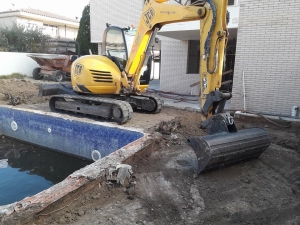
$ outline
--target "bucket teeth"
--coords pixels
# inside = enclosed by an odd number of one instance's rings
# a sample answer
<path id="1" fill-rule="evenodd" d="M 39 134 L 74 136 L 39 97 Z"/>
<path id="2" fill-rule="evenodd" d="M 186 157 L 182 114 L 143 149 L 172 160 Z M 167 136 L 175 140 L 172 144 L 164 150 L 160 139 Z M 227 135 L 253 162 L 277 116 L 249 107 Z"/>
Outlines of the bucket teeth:
<path id="1" fill-rule="evenodd" d="M 271 140 L 268 132 L 261 128 L 249 128 L 237 132 L 227 133 L 229 132 L 224 132 L 206 136 L 202 136 L 192 137 L 187 140 L 188 143 L 193 149 L 196 154 L 198 162 L 198 166 L 197 173 L 202 173 L 223 168 L 232 165 L 259 157 L 271 144 Z"/>

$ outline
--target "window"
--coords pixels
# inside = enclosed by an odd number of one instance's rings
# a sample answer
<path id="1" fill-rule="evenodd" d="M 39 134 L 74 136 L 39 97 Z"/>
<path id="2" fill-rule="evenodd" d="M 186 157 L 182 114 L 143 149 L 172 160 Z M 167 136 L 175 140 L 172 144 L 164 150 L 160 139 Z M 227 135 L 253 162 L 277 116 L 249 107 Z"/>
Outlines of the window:
<path id="1" fill-rule="evenodd" d="M 191 0 L 190 3 L 191 4 L 192 4 L 198 1 L 199 4 L 203 4 L 205 2 L 203 1 L 195 0 Z M 228 5 L 235 5 L 235 0 L 228 0 Z"/>
<path id="2" fill-rule="evenodd" d="M 235 0 L 228 0 L 228 5 L 235 5 Z"/>
<path id="3" fill-rule="evenodd" d="M 200 65 L 200 44 L 199 40 L 191 40 L 190 42 L 189 40 L 188 54 L 187 71 L 188 74 L 195 74 L 199 73 Z"/>
<path id="4" fill-rule="evenodd" d="M 54 36 L 58 36 L 58 27 L 54 25 L 44 24 L 43 23 L 44 34 L 47 34 L 53 37 Z"/>
<path id="5" fill-rule="evenodd" d="M 197 1 L 197 5 L 204 5 L 205 1 L 201 0 L 190 0 L 190 4 L 196 3 Z"/>

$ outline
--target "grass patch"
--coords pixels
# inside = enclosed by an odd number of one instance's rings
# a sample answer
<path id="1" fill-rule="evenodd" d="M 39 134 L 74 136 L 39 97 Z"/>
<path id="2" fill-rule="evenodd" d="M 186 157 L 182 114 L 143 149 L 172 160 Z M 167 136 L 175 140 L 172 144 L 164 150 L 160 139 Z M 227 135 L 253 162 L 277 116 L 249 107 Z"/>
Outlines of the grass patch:
<path id="1" fill-rule="evenodd" d="M 19 73 L 13 73 L 9 75 L 0 75 L 0 79 L 15 79 L 13 78 L 18 79 L 22 79 L 26 77 L 27 76 Z"/>

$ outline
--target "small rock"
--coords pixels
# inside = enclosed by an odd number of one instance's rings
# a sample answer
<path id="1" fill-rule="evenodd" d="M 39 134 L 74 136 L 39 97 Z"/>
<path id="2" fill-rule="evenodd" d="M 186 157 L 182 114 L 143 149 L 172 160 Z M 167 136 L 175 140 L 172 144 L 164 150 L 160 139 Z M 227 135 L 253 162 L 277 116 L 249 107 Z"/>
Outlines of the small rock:
<path id="1" fill-rule="evenodd" d="M 79 210 L 77 214 L 80 216 L 81 216 L 85 215 L 85 211 L 83 210 Z"/>
<path id="2" fill-rule="evenodd" d="M 127 199 L 132 200 L 134 199 L 134 196 L 130 195 L 127 197 Z"/>
<path id="3" fill-rule="evenodd" d="M 130 195 L 135 195 L 135 188 L 133 187 L 131 187 L 127 189 L 127 193 Z"/>
<path id="4" fill-rule="evenodd" d="M 91 198 L 95 199 L 99 199 L 101 195 L 101 193 L 99 193 L 95 195 Z"/>
<path id="5" fill-rule="evenodd" d="M 177 140 L 178 138 L 178 136 L 177 135 L 172 133 L 170 136 L 170 139 L 173 140 Z"/>
<path id="6" fill-rule="evenodd" d="M 65 216 L 65 218 L 71 218 L 71 213 L 66 213 Z"/>
<path id="7" fill-rule="evenodd" d="M 268 128 L 270 126 L 266 125 L 265 124 L 264 128 Z"/>

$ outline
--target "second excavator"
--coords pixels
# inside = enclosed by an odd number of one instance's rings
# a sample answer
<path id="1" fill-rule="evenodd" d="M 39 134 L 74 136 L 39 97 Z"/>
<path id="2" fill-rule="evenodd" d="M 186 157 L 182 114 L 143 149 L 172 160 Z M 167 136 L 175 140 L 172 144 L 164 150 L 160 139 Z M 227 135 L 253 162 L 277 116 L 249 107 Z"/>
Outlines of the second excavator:
<path id="1" fill-rule="evenodd" d="M 156 40 L 155 36 L 162 26 L 172 23 L 199 20 L 201 25 L 199 34 L 200 40 L 200 103 L 203 117 L 201 127 L 207 130 L 209 136 L 192 137 L 187 140 L 188 144 L 192 147 L 196 154 L 198 162 L 197 173 L 218 169 L 243 161 L 259 157 L 261 153 L 270 146 L 270 137 L 264 129 L 258 128 L 253 128 L 237 131 L 233 118 L 230 114 L 224 112 L 225 102 L 232 97 L 231 93 L 221 91 L 222 75 L 224 54 L 228 38 L 227 22 L 229 18 L 227 12 L 227 0 L 216 0 L 196 1 L 192 4 L 166 4 L 167 0 L 145 0 L 141 17 L 134 38 L 130 30 L 112 26 L 108 26 L 104 33 L 101 56 L 95 55 L 84 56 L 74 61 L 71 71 L 72 90 L 63 86 L 53 85 L 41 86 L 39 95 L 53 95 L 50 100 L 50 108 L 55 111 L 69 111 L 94 115 L 106 118 L 112 118 L 120 124 L 127 122 L 131 117 L 133 109 L 143 110 L 153 114 L 161 111 L 163 100 L 159 97 L 142 92 L 148 87 L 149 76 L 143 76 L 146 67 L 151 53 L 151 47 Z"/>

